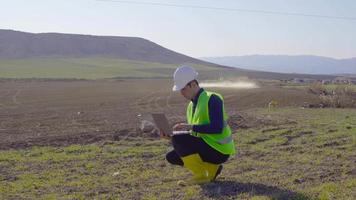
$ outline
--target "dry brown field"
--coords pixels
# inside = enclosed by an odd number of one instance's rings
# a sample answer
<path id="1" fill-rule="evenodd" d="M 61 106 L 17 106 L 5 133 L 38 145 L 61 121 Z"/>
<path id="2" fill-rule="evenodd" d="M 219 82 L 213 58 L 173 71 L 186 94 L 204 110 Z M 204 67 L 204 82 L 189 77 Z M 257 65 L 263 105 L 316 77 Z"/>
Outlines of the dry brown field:
<path id="1" fill-rule="evenodd" d="M 144 120 L 150 121 L 149 112 L 165 112 L 172 123 L 184 120 L 185 107 L 187 102 L 180 94 L 171 92 L 172 80 L 164 79 L 140 80 L 107 80 L 85 81 L 67 81 L 63 80 L 51 81 L 28 80 L 6 81 L 0 82 L 0 149 L 19 148 L 34 146 L 59 146 L 73 144 L 86 144 L 106 140 L 119 140 L 124 137 L 135 136 L 142 134 L 140 128 Z M 246 121 L 243 110 L 254 108 L 266 107 L 271 100 L 277 101 L 279 106 L 302 106 L 305 102 L 312 103 L 318 103 L 318 98 L 301 90 L 282 88 L 271 86 L 262 87 L 257 89 L 230 89 L 216 88 L 210 89 L 222 93 L 230 116 L 230 123 L 233 128 L 247 126 L 254 126 L 254 119 Z"/>

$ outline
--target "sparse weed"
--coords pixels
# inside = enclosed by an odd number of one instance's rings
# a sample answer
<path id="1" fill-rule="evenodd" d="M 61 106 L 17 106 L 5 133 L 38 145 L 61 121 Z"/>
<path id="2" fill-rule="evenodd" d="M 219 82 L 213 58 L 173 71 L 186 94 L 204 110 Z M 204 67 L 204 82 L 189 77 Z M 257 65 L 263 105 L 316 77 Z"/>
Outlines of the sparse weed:
<path id="1" fill-rule="evenodd" d="M 279 123 L 275 126 L 240 129 L 233 136 L 236 142 L 238 155 L 234 156 L 224 165 L 224 169 L 216 183 L 200 186 L 180 187 L 176 184 L 178 180 L 190 178 L 190 173 L 182 167 L 172 166 L 165 161 L 164 156 L 169 149 L 167 141 L 139 139 L 141 140 L 114 141 L 107 144 L 72 145 L 65 147 L 35 147 L 24 149 L 0 151 L 0 195 L 1 199 L 179 199 L 305 199 L 351 199 L 356 185 L 356 179 L 352 177 L 355 154 L 355 129 L 356 110 L 279 108 L 277 112 L 270 112 L 266 109 L 253 110 L 254 114 L 262 118 L 268 116 L 273 120 L 282 121 L 286 118 L 292 119 L 296 123 Z"/>

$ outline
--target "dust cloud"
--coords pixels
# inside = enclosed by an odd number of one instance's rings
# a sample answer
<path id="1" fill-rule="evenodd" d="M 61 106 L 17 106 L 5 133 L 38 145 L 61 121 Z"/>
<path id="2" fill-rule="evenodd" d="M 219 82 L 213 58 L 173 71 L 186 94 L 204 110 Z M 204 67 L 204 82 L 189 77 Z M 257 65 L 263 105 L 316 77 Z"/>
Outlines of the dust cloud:
<path id="1" fill-rule="evenodd" d="M 245 89 L 250 89 L 259 88 L 259 86 L 255 83 L 251 81 L 214 81 L 210 82 L 204 82 L 200 83 L 200 86 L 208 88 L 228 88 Z"/>

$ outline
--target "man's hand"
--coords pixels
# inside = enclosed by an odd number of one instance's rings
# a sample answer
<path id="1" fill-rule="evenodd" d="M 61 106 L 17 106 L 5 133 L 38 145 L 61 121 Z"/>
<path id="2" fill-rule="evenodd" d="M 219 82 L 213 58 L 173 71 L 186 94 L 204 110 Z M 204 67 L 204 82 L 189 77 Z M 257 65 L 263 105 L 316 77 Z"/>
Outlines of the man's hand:
<path id="1" fill-rule="evenodd" d="M 164 131 L 160 129 L 159 131 L 160 133 L 160 137 L 165 139 L 170 140 L 171 138 L 171 136 L 167 135 Z"/>
<path id="2" fill-rule="evenodd" d="M 188 131 L 192 130 L 193 125 L 185 123 L 179 123 L 173 126 L 173 131 Z"/>

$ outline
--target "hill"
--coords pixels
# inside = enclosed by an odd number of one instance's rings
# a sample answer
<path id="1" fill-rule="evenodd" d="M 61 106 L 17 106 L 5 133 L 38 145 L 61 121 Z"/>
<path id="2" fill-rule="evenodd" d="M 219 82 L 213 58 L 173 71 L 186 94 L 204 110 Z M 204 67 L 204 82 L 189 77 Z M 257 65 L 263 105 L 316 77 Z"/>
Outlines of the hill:
<path id="1" fill-rule="evenodd" d="M 185 64 L 193 65 L 199 71 L 201 79 L 232 78 L 244 76 L 255 79 L 287 79 L 298 78 L 329 79 L 333 77 L 329 76 L 310 75 L 300 74 L 288 74 L 265 72 L 228 67 L 200 60 L 172 51 L 146 39 L 135 37 L 101 36 L 54 33 L 31 33 L 9 30 L 0 30 L 0 78 L 48 78 L 52 79 L 71 78 L 91 79 L 110 78 L 166 78 L 171 77 L 174 70 L 178 65 Z"/>
<path id="2" fill-rule="evenodd" d="M 0 58 L 3 59 L 38 58 L 49 57 L 83 57 L 102 56 L 122 59 L 175 64 L 187 63 L 204 64 L 210 64 L 200 60 L 175 52 L 143 38 L 133 37 L 103 36 L 84 35 L 74 34 L 50 33 L 36 33 L 38 34 L 9 30 L 0 30 Z"/>
<path id="3" fill-rule="evenodd" d="M 15 59 L 0 59 L 0 78 L 34 78 L 57 79 L 67 78 L 84 79 L 121 78 L 171 78 L 174 71 L 178 64 L 168 64 L 156 62 L 148 62 L 113 58 L 107 57 L 93 57 L 72 58 L 68 57 L 57 58 L 37 58 Z M 288 79 L 297 78 L 326 79 L 331 79 L 335 77 L 318 75 L 292 74 L 288 74 L 265 72 L 215 66 L 196 64 L 189 64 L 195 67 L 199 73 L 199 79 L 219 79 L 222 77 L 228 79 L 232 79 L 240 77 L 248 77 L 254 79 Z"/>
<path id="4" fill-rule="evenodd" d="M 308 55 L 294 56 L 280 55 L 251 55 L 247 56 L 239 56 L 217 57 L 210 57 L 200 58 L 203 60 L 223 65 L 237 67 L 245 69 L 265 71 L 284 73 L 291 73 L 314 74 L 356 74 L 356 58 L 344 59 L 337 59 L 325 57 L 316 56 Z"/>

